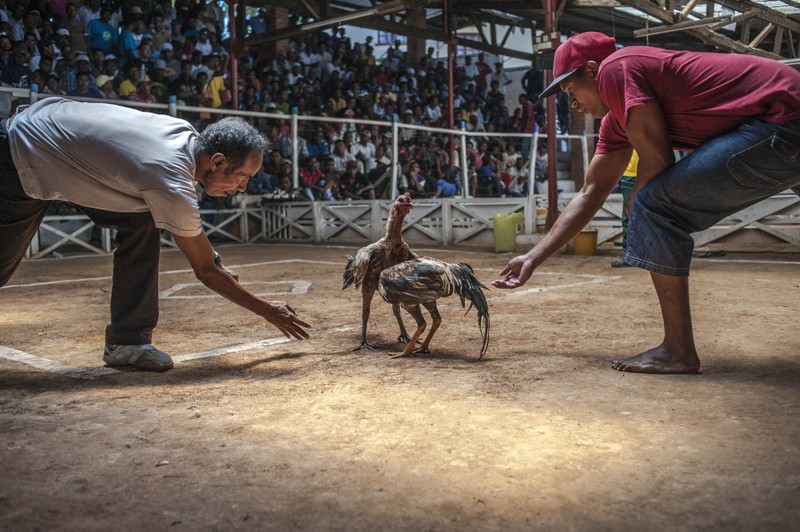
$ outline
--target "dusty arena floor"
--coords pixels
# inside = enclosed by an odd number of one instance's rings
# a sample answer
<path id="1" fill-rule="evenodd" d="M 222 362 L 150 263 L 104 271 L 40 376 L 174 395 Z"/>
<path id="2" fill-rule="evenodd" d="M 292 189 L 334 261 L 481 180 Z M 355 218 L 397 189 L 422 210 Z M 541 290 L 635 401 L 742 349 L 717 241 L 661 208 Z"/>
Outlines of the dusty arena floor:
<path id="1" fill-rule="evenodd" d="M 101 351 L 110 285 L 110 257 L 85 257 L 25 262 L 0 297 L 0 530 L 555 530 L 796 530 L 800 519 L 800 348 L 800 256 L 731 255 L 718 259 L 696 259 L 691 284 L 701 375 L 655 376 L 618 373 L 609 366 L 613 358 L 635 354 L 661 341 L 660 315 L 648 274 L 635 268 L 611 269 L 612 254 L 584 257 L 562 254 L 549 261 L 526 287 L 515 292 L 490 291 L 491 341 L 487 357 L 477 362 L 480 338 L 474 311 L 466 316 L 453 297 L 439 305 L 445 320 L 426 356 L 389 360 L 397 332 L 388 304 L 374 300 L 369 339 L 382 345 L 378 351 L 351 352 L 359 336 L 360 296 L 356 290 L 340 291 L 344 256 L 355 248 L 263 245 L 219 247 L 226 262 L 253 291 L 288 301 L 313 327 L 310 341 L 285 342 L 272 327 L 197 285 L 183 257 L 173 250 L 162 253 L 162 306 L 155 344 L 175 356 L 176 368 L 163 374 L 102 368 Z M 469 262 L 487 285 L 511 255 L 449 249 L 424 251 L 445 260 Z"/>

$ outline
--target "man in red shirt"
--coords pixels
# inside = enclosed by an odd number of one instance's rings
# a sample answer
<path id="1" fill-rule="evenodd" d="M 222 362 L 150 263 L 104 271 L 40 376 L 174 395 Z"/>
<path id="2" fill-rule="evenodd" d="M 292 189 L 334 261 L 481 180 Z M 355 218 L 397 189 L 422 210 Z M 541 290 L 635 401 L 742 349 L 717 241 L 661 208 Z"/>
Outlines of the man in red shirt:
<path id="1" fill-rule="evenodd" d="M 487 62 L 486 64 L 484 53 L 480 52 L 475 65 L 477 67 L 478 73 L 475 80 L 477 91 L 482 97 L 485 96 L 488 81 L 487 78 L 493 71 L 492 67 Z"/>
<path id="2" fill-rule="evenodd" d="M 773 60 L 746 55 L 662 50 L 650 47 L 634 46 L 617 50 L 614 38 L 591 31 L 570 38 L 556 50 L 553 82 L 541 95 L 547 98 L 560 88 L 571 97 L 571 107 L 602 120 L 596 153 L 589 166 L 584 186 L 539 245 L 509 262 L 493 285 L 502 289 L 522 286 L 542 262 L 573 238 L 595 215 L 619 180 L 635 148 L 640 157 L 637 180 L 626 209 L 630 212 L 629 239 L 624 262 L 650 271 L 662 311 L 665 333 L 662 344 L 633 357 L 612 362 L 616 370 L 649 373 L 698 373 L 701 363 L 695 348 L 689 302 L 688 277 L 693 248 L 691 233 L 709 228 L 722 219 L 760 201 L 793 187 L 800 193 L 800 72 Z M 675 165 L 674 149 L 693 152 Z"/>

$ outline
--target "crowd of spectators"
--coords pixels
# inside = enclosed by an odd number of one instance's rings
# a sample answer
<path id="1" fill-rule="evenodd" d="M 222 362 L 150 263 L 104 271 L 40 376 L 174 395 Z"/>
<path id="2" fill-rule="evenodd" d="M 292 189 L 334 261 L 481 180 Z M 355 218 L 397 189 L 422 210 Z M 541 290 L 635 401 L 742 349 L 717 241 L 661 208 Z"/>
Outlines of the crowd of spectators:
<path id="1" fill-rule="evenodd" d="M 323 200 L 387 197 L 398 191 L 389 190 L 394 141 L 402 174 L 398 188 L 417 197 L 451 197 L 461 193 L 464 182 L 473 196 L 527 195 L 531 132 L 536 122 L 543 126 L 544 113 L 536 97 L 541 88 L 540 75 L 531 70 L 522 80 L 523 92 L 514 103 L 505 98 L 512 82 L 500 61 L 489 64 L 483 54 L 459 56 L 453 74 L 453 121 L 473 132 L 517 133 L 517 137 L 470 136 L 465 180 L 452 136 L 399 127 L 399 139 L 392 139 L 390 122 L 447 128 L 451 119 L 447 61 L 433 58 L 433 48 L 421 57 L 410 57 L 398 40 L 376 59 L 371 37 L 354 44 L 343 29 L 311 33 L 289 40 L 287 51 L 271 54 L 272 46 L 242 48 L 233 58 L 223 37 L 224 12 L 217 3 L 199 0 L 104 2 L 97 0 L 65 1 L 51 0 L 0 0 L 0 80 L 5 86 L 34 87 L 39 93 L 163 104 L 173 95 L 179 104 L 197 108 L 180 115 L 200 129 L 220 116 L 202 109 L 231 109 L 236 99 L 239 110 L 273 114 L 249 118 L 269 142 L 263 168 L 251 181 L 247 192 L 269 198 Z M 300 168 L 299 187 L 292 187 L 292 141 L 288 118 L 291 113 L 306 116 L 372 120 L 387 124 L 366 126 L 353 122 L 302 121 L 297 150 Z M 262 8 L 248 19 L 248 35 L 257 36 L 267 32 L 268 13 Z M 1 93 L 0 114 L 8 113 L 7 94 Z M 234 67 L 239 87 L 232 87 Z"/>

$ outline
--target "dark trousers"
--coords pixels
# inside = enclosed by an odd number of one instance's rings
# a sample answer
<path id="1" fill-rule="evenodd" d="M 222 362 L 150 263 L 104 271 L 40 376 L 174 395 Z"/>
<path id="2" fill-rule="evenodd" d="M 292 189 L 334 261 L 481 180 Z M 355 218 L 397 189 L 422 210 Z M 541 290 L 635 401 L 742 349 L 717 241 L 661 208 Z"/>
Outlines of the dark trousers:
<path id="1" fill-rule="evenodd" d="M 158 270 L 160 247 L 160 232 L 155 226 L 150 212 L 132 213 L 119 213 L 79 207 L 99 227 L 117 229 L 111 297 L 111 322 L 106 328 L 106 343 L 118 345 L 134 345 L 151 343 L 152 332 L 158 320 Z M 19 265 L 51 202 L 29 198 L 24 192 L 11 156 L 5 124 L 0 126 L 0 286 L 5 285 Z"/>

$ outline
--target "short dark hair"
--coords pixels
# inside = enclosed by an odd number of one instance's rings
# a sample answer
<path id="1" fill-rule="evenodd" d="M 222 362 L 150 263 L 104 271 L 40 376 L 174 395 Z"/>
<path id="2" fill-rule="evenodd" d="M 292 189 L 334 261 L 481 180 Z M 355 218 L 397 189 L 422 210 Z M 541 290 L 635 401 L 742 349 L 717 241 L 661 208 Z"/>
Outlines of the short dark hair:
<path id="1" fill-rule="evenodd" d="M 257 150 L 263 154 L 266 148 L 266 142 L 256 129 L 240 117 L 227 117 L 211 124 L 198 136 L 196 149 L 198 153 L 204 153 L 211 155 L 221 152 L 227 159 L 231 169 L 236 169 L 242 166 L 252 151 Z"/>

